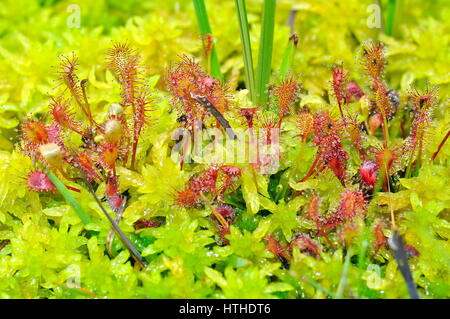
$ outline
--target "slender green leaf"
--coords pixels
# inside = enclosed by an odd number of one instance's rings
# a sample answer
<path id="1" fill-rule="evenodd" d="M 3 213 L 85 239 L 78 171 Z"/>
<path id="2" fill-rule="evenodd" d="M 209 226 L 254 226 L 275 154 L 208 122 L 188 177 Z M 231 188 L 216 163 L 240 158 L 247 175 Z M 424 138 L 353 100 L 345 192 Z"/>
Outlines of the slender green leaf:
<path id="1" fill-rule="evenodd" d="M 247 87 L 250 93 L 250 97 L 253 103 L 257 103 L 256 102 L 255 79 L 253 66 L 253 62 L 250 39 L 246 8 L 244 0 L 236 0 L 236 5 L 240 30 L 240 35 L 243 52 L 245 74 Z"/>
<path id="2" fill-rule="evenodd" d="M 200 31 L 202 37 L 204 37 L 208 34 L 210 35 L 212 34 L 208 18 L 205 4 L 203 0 L 193 0 L 193 2 Z M 216 51 L 214 43 L 213 42 L 211 50 L 211 76 L 218 79 L 222 80 L 222 75 L 220 69 L 220 65 Z"/>
<path id="3" fill-rule="evenodd" d="M 275 14 L 276 0 L 264 0 L 261 30 L 258 63 L 256 77 L 256 90 L 259 103 L 264 104 L 267 102 L 267 98 L 266 87 L 269 81 L 271 72 L 271 66 L 273 42 L 273 38 L 275 18 Z"/>
<path id="4" fill-rule="evenodd" d="M 54 174 L 49 171 L 46 171 L 46 174 L 65 199 L 67 202 L 77 214 L 81 220 L 85 225 L 90 223 L 91 221 L 89 217 L 82 207 L 80 205 L 78 202 L 72 195 L 65 186 Z"/>
<path id="5" fill-rule="evenodd" d="M 345 262 L 343 271 L 336 295 L 336 299 L 341 299 L 343 294 L 346 283 L 348 270 L 349 265 L 350 261 L 350 258 L 352 254 L 351 247 L 350 247 L 347 252 L 346 259 L 345 257 Z"/>
<path id="6" fill-rule="evenodd" d="M 293 61 L 294 59 L 295 49 L 297 46 L 298 41 L 298 37 L 296 33 L 294 33 L 289 39 L 289 41 L 284 53 L 283 59 L 280 68 L 280 75 L 284 75 L 292 69 Z"/>
<path id="7" fill-rule="evenodd" d="M 89 191 L 92 195 L 97 203 L 97 204 L 101 210 L 107 218 L 117 233 L 118 237 L 122 243 L 130 253 L 138 264 L 144 269 L 147 265 L 146 261 L 142 257 L 140 253 L 131 242 L 115 221 L 111 217 L 107 212 L 96 195 L 94 190 L 81 169 L 80 171 L 84 181 Z"/>
<path id="8" fill-rule="evenodd" d="M 394 31 L 396 16 L 397 8 L 397 4 L 398 6 L 397 0 L 389 0 L 387 5 L 387 9 L 386 28 L 386 35 L 391 36 L 393 35 Z"/>

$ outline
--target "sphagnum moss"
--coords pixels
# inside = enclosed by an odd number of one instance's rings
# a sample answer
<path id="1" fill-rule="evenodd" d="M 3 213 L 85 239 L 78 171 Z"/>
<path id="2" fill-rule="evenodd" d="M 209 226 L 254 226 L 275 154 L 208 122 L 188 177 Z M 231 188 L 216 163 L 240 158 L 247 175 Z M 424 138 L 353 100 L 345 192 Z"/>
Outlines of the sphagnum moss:
<path id="1" fill-rule="evenodd" d="M 106 56 L 100 52 L 111 39 L 109 32 L 90 34 L 104 44 L 78 50 L 80 65 L 75 73 L 76 60 L 69 59 L 59 70 L 62 86 L 56 89 L 49 100 L 38 91 L 27 91 L 17 76 L 21 68 L 8 69 L 17 58 L 10 52 L 18 52 L 11 37 L 5 34 L 0 53 L 5 58 L 4 73 L 25 93 L 17 94 L 10 90 L 1 99 L 9 102 L 1 115 L 2 139 L 6 141 L 20 121 L 17 148 L 0 152 L 0 180 L 17 182 L 0 184 L 0 298 L 84 298 L 99 297 L 122 298 L 344 298 L 407 298 L 409 294 L 388 241 L 397 229 L 402 236 L 411 273 L 420 298 L 449 298 L 448 262 L 450 258 L 448 223 L 449 195 L 444 191 L 448 182 L 447 106 L 448 85 L 442 77 L 445 67 L 436 70 L 428 87 L 420 81 L 430 75 L 419 62 L 416 67 L 398 62 L 398 39 L 380 35 L 389 50 L 387 69 L 381 41 L 366 42 L 358 54 L 362 67 L 353 67 L 346 46 L 339 46 L 326 68 L 313 61 L 325 51 L 311 49 L 311 37 L 301 37 L 292 62 L 293 70 L 282 75 L 298 88 L 285 93 L 277 75 L 268 87 L 269 105 L 250 105 L 244 91 L 234 91 L 233 77 L 243 66 L 233 69 L 221 62 L 225 82 L 210 77 L 207 59 L 179 58 L 175 55 L 198 50 L 201 43 L 161 52 L 156 60 L 138 35 L 151 25 L 144 19 L 139 19 L 118 30 L 122 33 L 109 52 L 109 71 L 90 68 Z M 173 130 L 183 126 L 197 140 L 195 120 L 201 120 L 210 133 L 224 131 L 224 126 L 190 94 L 207 100 L 237 133 L 240 128 L 254 128 L 253 142 L 267 146 L 275 143 L 271 128 L 280 128 L 280 155 L 258 154 L 254 163 L 199 163 L 196 149 L 182 149 L 183 168 L 171 156 Z M 119 227 L 148 266 L 141 271 L 116 236 L 110 244 L 107 239 L 111 226 L 82 180 L 84 174 L 98 198 L 106 200 L 109 215 L 125 209 Z M 419 38 L 428 36 L 432 54 L 442 56 L 429 35 L 446 23 L 436 20 L 419 21 L 423 27 L 405 42 L 405 54 L 422 58 Z M 207 7 L 219 58 L 232 61 L 234 42 L 224 35 L 233 25 L 219 26 L 215 9 Z M 89 217 L 83 222 L 43 173 L 50 170 L 60 179 L 75 202 Z M 335 43 L 347 43 L 340 35 L 355 32 L 355 25 L 335 27 L 330 19 L 308 34 L 326 30 Z M 168 80 L 175 68 L 164 69 L 174 60 L 193 65 L 194 81 L 187 81 L 179 71 L 175 82 Z M 280 61 L 289 35 L 275 26 L 273 66 Z M 54 50 L 47 55 L 22 55 L 44 70 L 57 61 Z M 41 114 L 48 105 L 51 116 L 38 120 L 33 116 L 11 123 L 11 112 L 22 118 L 32 109 Z M 137 60 L 155 64 L 167 81 L 158 81 Z M 338 4 L 327 4 L 334 15 L 360 11 L 340 8 Z M 361 42 L 377 31 L 364 29 L 355 33 Z M 65 48 L 84 37 L 69 34 Z M 176 46 L 172 40 L 155 40 L 154 45 Z M 225 7 L 221 13 L 235 17 L 234 8 Z M 220 147 L 210 136 L 200 142 Z M 122 35 L 133 34 L 128 45 L 121 41 Z M 167 25 L 167 32 L 190 27 Z M 22 98 L 23 112 L 13 106 Z M 439 82 L 441 88 L 439 97 L 433 86 Z M 43 15 L 36 22 L 46 29 Z M 403 12 L 409 23 L 416 19 Z M 163 82 L 174 99 L 165 94 Z M 359 77 L 367 72 L 367 83 Z M 319 46 L 328 40 L 318 37 Z M 38 42 L 24 48 L 36 49 Z M 312 21 L 301 19 L 305 27 Z M 301 77 L 292 76 L 302 69 Z M 14 25 L 19 31 L 24 23 Z M 186 14 L 194 16 L 192 7 Z M 418 88 L 408 86 L 415 81 Z"/>

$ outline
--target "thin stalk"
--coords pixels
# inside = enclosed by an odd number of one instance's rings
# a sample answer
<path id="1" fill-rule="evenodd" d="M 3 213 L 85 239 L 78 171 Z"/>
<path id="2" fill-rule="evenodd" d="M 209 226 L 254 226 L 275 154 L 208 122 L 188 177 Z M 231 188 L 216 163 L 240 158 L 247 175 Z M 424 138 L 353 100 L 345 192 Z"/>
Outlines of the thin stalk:
<path id="1" fill-rule="evenodd" d="M 416 163 L 415 170 L 416 171 L 421 167 L 422 163 L 423 144 L 423 132 L 422 135 L 419 141 L 419 149 L 418 158 Z"/>
<path id="2" fill-rule="evenodd" d="M 361 245 L 360 250 L 358 257 L 358 291 L 357 296 L 358 300 L 361 297 L 363 289 L 362 278 L 363 272 L 363 268 L 365 263 L 367 250 L 368 246 L 368 241 L 364 238 Z M 364 235 L 367 236 L 367 234 Z"/>
<path id="3" fill-rule="evenodd" d="M 245 74 L 247 87 L 250 93 L 250 97 L 253 103 L 257 103 L 256 97 L 255 84 L 255 78 L 253 66 L 253 60 L 252 55 L 250 38 L 249 31 L 249 26 L 247 18 L 247 13 L 245 4 L 245 0 L 236 0 L 236 5 L 238 17 L 240 31 L 240 35 L 243 52 Z"/>
<path id="4" fill-rule="evenodd" d="M 433 162 L 434 160 L 447 140 L 449 138 L 450 134 L 450 130 L 449 130 L 444 138 L 440 144 L 437 150 L 433 155 L 431 159 Z"/>
<path id="5" fill-rule="evenodd" d="M 266 92 L 266 85 L 268 84 L 271 72 L 271 66 L 273 42 L 273 38 L 275 19 L 276 0 L 264 0 L 262 16 L 260 42 L 258 61 L 256 76 L 256 89 L 259 103 L 264 105 L 267 101 L 268 95 Z"/>
<path id="6" fill-rule="evenodd" d="M 414 147 L 411 153 L 410 157 L 408 161 L 407 169 L 405 174 L 405 178 L 409 178 L 411 174 L 411 169 L 415 153 L 415 144 Z"/>
<path id="7" fill-rule="evenodd" d="M 147 264 L 138 251 L 116 223 L 107 212 L 96 195 L 91 185 L 84 174 L 84 173 L 81 169 L 80 171 L 83 177 L 85 183 L 89 191 L 92 195 L 97 203 L 99 207 L 107 218 L 117 233 L 118 237 L 134 259 L 139 266 L 143 269 L 147 266 Z"/>
<path id="8" fill-rule="evenodd" d="M 416 143 L 414 143 L 413 149 L 411 153 L 411 155 L 408 161 L 407 169 L 405 174 L 405 178 L 409 178 L 411 175 L 411 170 L 414 159 L 414 157 L 416 150 Z M 417 135 L 419 138 L 419 156 L 421 157 L 422 142 L 423 136 L 423 132 L 419 127 L 419 133 L 418 131 Z"/>
<path id="9" fill-rule="evenodd" d="M 396 229 L 395 219 L 392 204 L 392 196 L 391 192 L 390 187 L 389 175 L 387 171 L 386 164 L 385 166 L 385 172 L 387 179 L 387 186 L 389 194 L 389 205 L 391 217 L 391 221 L 393 229 Z"/>
<path id="10" fill-rule="evenodd" d="M 0 245 L 0 251 L 6 246 L 9 241 L 9 239 L 7 239 L 3 241 Z"/>
<path id="11" fill-rule="evenodd" d="M 114 255 L 112 252 L 112 243 L 114 238 L 115 230 L 113 226 L 111 226 L 110 230 L 107 236 L 107 242 L 106 246 L 108 253 L 112 259 L 113 257 L 114 259 Z M 114 220 L 118 225 L 125 209 L 125 207 L 127 202 L 127 198 L 125 196 L 122 203 L 122 204 L 119 209 L 116 213 Z"/>
<path id="12" fill-rule="evenodd" d="M 94 120 L 90 109 L 90 105 L 87 98 L 86 89 L 86 84 L 88 80 L 89 79 L 85 79 L 80 82 L 80 86 L 82 90 L 84 102 L 85 104 L 85 109 L 83 109 L 84 112 L 87 113 L 88 120 L 90 121 L 91 125 L 95 126 L 98 131 L 99 129 L 100 133 L 102 130 L 98 123 Z"/>
<path id="13" fill-rule="evenodd" d="M 345 260 L 344 268 L 343 271 L 336 295 L 336 296 L 337 299 L 341 299 L 343 294 L 344 289 L 346 282 L 347 276 L 352 250 L 351 246 L 347 252 L 347 254 Z"/>
<path id="14" fill-rule="evenodd" d="M 388 124 L 386 118 L 387 117 L 383 115 L 383 123 L 384 127 L 383 125 L 384 130 L 385 140 L 386 145 L 388 145 L 389 141 L 390 141 L 389 130 Z"/>
<path id="15" fill-rule="evenodd" d="M 314 170 L 322 153 L 323 149 L 321 146 L 316 156 L 315 160 L 312 165 L 310 169 L 307 174 L 300 182 L 303 182 L 307 180 L 314 172 Z"/>
<path id="16" fill-rule="evenodd" d="M 207 34 L 212 35 L 211 30 L 204 1 L 205 0 L 193 0 L 193 2 L 200 31 L 202 37 L 204 38 Z M 209 62 L 207 67 L 210 68 L 210 72 L 211 76 L 217 79 L 222 80 L 222 75 L 220 69 L 220 65 L 216 51 L 214 43 L 212 45 L 210 55 L 208 58 Z"/>
<path id="17" fill-rule="evenodd" d="M 46 174 L 61 194 L 76 213 L 85 225 L 91 223 L 91 220 L 87 214 L 77 201 L 68 190 L 65 186 L 53 173 L 49 171 L 45 171 Z"/>
<path id="18" fill-rule="evenodd" d="M 138 143 L 139 139 L 140 130 L 139 129 L 139 133 L 134 132 L 133 141 L 132 151 L 131 164 L 131 169 L 133 170 L 135 167 L 135 163 L 137 148 Z"/>

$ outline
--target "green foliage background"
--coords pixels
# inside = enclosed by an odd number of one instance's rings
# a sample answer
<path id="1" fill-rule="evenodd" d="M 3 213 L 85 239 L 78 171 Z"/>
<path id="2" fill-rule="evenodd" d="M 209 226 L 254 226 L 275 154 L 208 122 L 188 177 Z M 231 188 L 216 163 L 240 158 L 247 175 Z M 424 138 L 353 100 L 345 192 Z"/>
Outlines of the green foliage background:
<path id="1" fill-rule="evenodd" d="M 0 252 L 0 298 L 90 298 L 92 293 L 99 297 L 118 298 L 315 298 L 336 297 L 345 266 L 342 249 L 316 259 L 295 250 L 290 270 L 283 269 L 280 262 L 267 250 L 266 235 L 275 234 L 288 240 L 294 231 L 312 229 L 312 225 L 297 217 L 296 212 L 306 204 L 306 197 L 277 205 L 267 199 L 269 179 L 261 176 L 256 186 L 244 173 L 241 187 L 247 207 L 237 208 L 237 221 L 231 228 L 230 245 L 222 247 L 215 245 L 214 229 L 208 208 L 192 212 L 171 207 L 168 196 L 172 188 L 184 185 L 191 173 L 178 167 L 169 157 L 170 134 L 177 125 L 175 112 L 171 113 L 162 77 L 167 66 L 183 53 L 201 57 L 202 46 L 191 1 L 45 0 L 4 0 L 0 10 L 0 241 L 9 240 Z M 434 134 L 426 149 L 424 165 L 417 176 L 400 180 L 403 190 L 393 195 L 393 206 L 406 242 L 420 251 L 420 257 L 409 260 L 421 296 L 427 298 L 450 298 L 450 237 L 449 142 L 444 146 L 433 164 L 428 160 L 449 129 L 450 57 L 449 47 L 450 9 L 446 1 L 404 1 L 392 37 L 367 26 L 371 1 L 286 1 L 277 2 L 273 63 L 275 71 L 279 66 L 291 31 L 286 23 L 291 9 L 296 9 L 295 30 L 300 36 L 294 62 L 294 71 L 301 74 L 303 89 L 300 104 L 314 108 L 326 104 L 331 64 L 343 61 L 356 82 L 365 83 L 355 59 L 362 42 L 368 39 L 379 39 L 385 43 L 387 60 L 386 77 L 390 87 L 399 91 L 403 104 L 406 91 L 412 82 L 422 89 L 427 81 L 440 87 Z M 18 125 L 26 114 L 46 117 L 49 98 L 56 84 L 53 66 L 57 64 L 59 54 L 70 55 L 72 51 L 79 57 L 79 77 L 89 79 L 89 96 L 96 118 L 101 121 L 110 103 L 119 101 L 119 87 L 104 64 L 105 53 L 111 42 L 125 40 L 140 52 L 159 98 L 152 116 L 158 120 L 138 148 L 138 172 L 119 168 L 121 190 L 130 192 L 130 201 L 119 225 L 150 264 L 145 271 L 133 269 L 128 253 L 116 238 L 113 244 L 116 257 L 110 258 L 106 253 L 105 244 L 110 225 L 86 190 L 73 194 L 94 221 L 85 228 L 99 232 L 99 236 L 87 237 L 84 226 L 60 195 L 41 195 L 27 190 L 23 178 L 33 165 L 15 147 Z M 354 247 L 348 268 L 345 288 L 339 297 L 388 298 L 408 298 L 408 293 L 391 251 L 383 247 L 374 259 L 357 259 L 364 250 L 369 257 L 373 252 L 374 239 L 366 232 Z M 223 73 L 234 89 L 242 86 L 244 75 L 238 25 L 233 1 L 205 1 Z M 259 38 L 261 1 L 247 1 L 253 54 L 256 58 Z M 342 187 L 333 176 L 323 176 L 318 189 L 332 205 L 337 202 Z M 165 216 L 164 226 L 136 233 L 133 226 L 138 219 Z M 288 131 L 282 168 L 291 165 L 300 150 Z M 72 13 L 67 11 L 70 4 L 77 4 L 81 10 L 81 28 L 67 28 L 67 20 Z M 314 155 L 311 149 L 308 160 L 298 170 L 306 172 Z M 378 206 L 376 214 L 389 216 L 386 206 Z M 79 277 L 80 290 L 65 283 Z M 246 104 L 243 92 L 236 93 L 239 103 Z M 387 205 L 387 198 L 381 194 L 376 203 Z M 104 189 L 102 184 L 97 191 L 100 197 Z"/>

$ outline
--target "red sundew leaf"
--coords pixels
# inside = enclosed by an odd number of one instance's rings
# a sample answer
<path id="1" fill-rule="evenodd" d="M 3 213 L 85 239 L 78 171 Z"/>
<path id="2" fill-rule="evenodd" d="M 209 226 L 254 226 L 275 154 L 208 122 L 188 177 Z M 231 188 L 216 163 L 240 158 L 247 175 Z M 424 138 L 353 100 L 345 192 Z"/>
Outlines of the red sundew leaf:
<path id="1" fill-rule="evenodd" d="M 27 176 L 26 180 L 26 184 L 30 190 L 35 191 L 41 193 L 55 193 L 57 192 L 57 188 L 44 172 L 40 170 L 37 170 L 32 172 Z"/>
<path id="2" fill-rule="evenodd" d="M 365 44 L 363 48 L 362 55 L 360 59 L 361 64 L 371 79 L 374 90 L 377 90 L 378 86 L 382 84 L 382 80 L 384 65 L 384 45 L 379 41 L 376 45 L 373 41 L 369 41 L 371 42 Z"/>
<path id="3" fill-rule="evenodd" d="M 342 62 L 341 65 L 337 65 L 332 67 L 331 69 L 332 73 L 332 86 L 334 94 L 338 103 L 339 108 L 342 119 L 344 119 L 344 115 L 342 109 L 342 105 L 344 104 L 345 88 L 348 81 L 348 75 L 349 77 L 348 71 L 344 69 L 343 64 Z"/>
<path id="4" fill-rule="evenodd" d="M 297 133 L 301 138 L 304 142 L 310 134 L 313 132 L 314 119 L 312 114 L 308 112 L 303 112 L 299 114 L 298 114 L 296 119 L 297 129 Z"/>
<path id="5" fill-rule="evenodd" d="M 200 198 L 199 193 L 192 189 L 188 187 L 186 187 L 180 190 L 175 190 L 175 193 L 172 194 L 173 202 L 174 206 L 187 208 L 191 208 L 198 207 L 200 206 L 202 202 Z"/>

